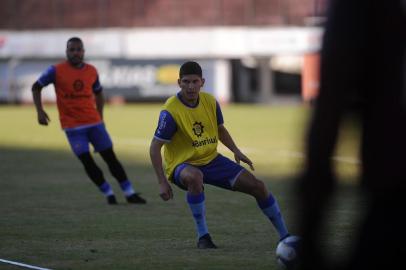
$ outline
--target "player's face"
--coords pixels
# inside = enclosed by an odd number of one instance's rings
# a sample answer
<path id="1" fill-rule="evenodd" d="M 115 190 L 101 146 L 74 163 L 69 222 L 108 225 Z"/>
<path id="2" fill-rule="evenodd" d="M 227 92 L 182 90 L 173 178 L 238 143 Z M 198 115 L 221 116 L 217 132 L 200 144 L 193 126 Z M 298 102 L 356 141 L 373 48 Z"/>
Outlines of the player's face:
<path id="1" fill-rule="evenodd" d="M 193 104 L 197 102 L 201 88 L 204 85 L 205 79 L 197 75 L 192 74 L 190 75 L 185 75 L 177 81 L 181 89 L 181 94 L 183 99 L 187 102 Z"/>
<path id="2" fill-rule="evenodd" d="M 66 53 L 68 61 L 74 66 L 80 66 L 83 62 L 84 54 L 84 50 L 82 42 L 74 41 L 72 41 L 67 44 L 67 46 Z"/>

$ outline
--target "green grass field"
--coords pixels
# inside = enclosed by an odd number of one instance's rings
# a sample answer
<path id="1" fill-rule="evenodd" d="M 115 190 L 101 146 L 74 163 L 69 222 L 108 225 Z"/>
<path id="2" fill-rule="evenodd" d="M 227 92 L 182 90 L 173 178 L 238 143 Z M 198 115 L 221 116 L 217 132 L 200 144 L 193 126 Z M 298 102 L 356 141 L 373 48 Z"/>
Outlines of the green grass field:
<path id="1" fill-rule="evenodd" d="M 0 106 L 0 258 L 53 269 L 158 269 L 268 269 L 278 269 L 274 254 L 277 241 L 277 236 L 273 228 L 257 207 L 255 201 L 248 196 L 211 187 L 206 187 L 207 217 L 209 229 L 219 250 L 197 250 L 193 220 L 185 202 L 185 193 L 174 186 L 175 198 L 169 202 L 164 202 L 159 198 L 157 181 L 149 161 L 148 149 L 159 115 L 160 105 L 134 104 L 123 106 L 106 106 L 105 113 L 106 124 L 115 145 L 115 150 L 136 188 L 148 200 L 148 204 L 140 206 L 126 204 L 117 184 L 111 176 L 102 160 L 96 155 L 96 160 L 118 196 L 119 206 L 107 206 L 104 198 L 87 177 L 79 162 L 71 152 L 64 134 L 60 128 L 56 109 L 52 106 L 45 107 L 52 120 L 50 126 L 44 127 L 37 124 L 35 111 L 32 106 Z M 295 178 L 300 171 L 303 160 L 303 138 L 309 109 L 301 106 L 260 106 L 230 105 L 223 107 L 225 123 L 237 144 L 254 162 L 256 176 L 264 181 L 277 199 L 290 229 L 295 232 L 294 212 L 295 198 L 293 190 Z M 334 238 L 326 242 L 326 246 L 338 256 L 344 256 L 348 237 L 353 231 L 351 224 L 357 212 L 355 205 L 359 204 L 351 183 L 357 170 L 355 144 L 352 131 L 341 135 L 344 139 L 337 152 L 339 173 L 345 181 L 340 187 L 337 205 L 332 209 L 330 222 L 335 225 L 333 231 L 320 232 Z M 17 267 L 0 263 L 0 269 L 17 269 Z M 231 157 L 226 148 L 220 146 L 219 151 Z"/>

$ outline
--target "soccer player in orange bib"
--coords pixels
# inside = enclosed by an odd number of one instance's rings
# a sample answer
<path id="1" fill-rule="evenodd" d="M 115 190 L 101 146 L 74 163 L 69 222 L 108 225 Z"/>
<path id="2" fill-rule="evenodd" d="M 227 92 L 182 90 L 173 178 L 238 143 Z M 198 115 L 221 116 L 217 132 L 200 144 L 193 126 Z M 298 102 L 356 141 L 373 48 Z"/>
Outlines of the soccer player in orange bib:
<path id="1" fill-rule="evenodd" d="M 49 67 L 32 86 L 33 98 L 37 113 L 38 121 L 40 125 L 48 125 L 50 119 L 43 108 L 41 98 L 41 92 L 42 88 L 52 83 L 55 88 L 60 121 L 62 128 L 65 132 L 73 152 L 79 159 L 82 163 L 88 176 L 106 197 L 109 204 L 117 204 L 117 200 L 111 187 L 104 177 L 103 172 L 96 164 L 89 150 L 89 144 L 92 144 L 95 151 L 99 152 L 105 162 L 106 162 L 111 173 L 116 179 L 126 197 L 127 203 L 136 203 L 143 204 L 147 202 L 136 193 L 124 169 L 114 153 L 112 141 L 105 127 L 103 120 L 103 113 L 104 99 L 96 68 L 89 64 L 83 62 L 84 54 L 84 48 L 82 40 L 77 37 L 72 37 L 67 42 L 66 55 L 68 60 Z"/>

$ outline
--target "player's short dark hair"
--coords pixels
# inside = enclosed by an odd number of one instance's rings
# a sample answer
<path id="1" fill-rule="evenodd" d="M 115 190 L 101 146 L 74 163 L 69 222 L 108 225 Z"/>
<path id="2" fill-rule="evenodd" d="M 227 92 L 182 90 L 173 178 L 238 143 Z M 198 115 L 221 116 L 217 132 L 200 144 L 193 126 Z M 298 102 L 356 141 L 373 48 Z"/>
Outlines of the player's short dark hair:
<path id="1" fill-rule="evenodd" d="M 72 37 L 70 38 L 69 38 L 66 44 L 67 48 L 69 46 L 67 45 L 71 42 L 79 42 L 83 44 L 82 40 L 78 37 Z"/>
<path id="2" fill-rule="evenodd" d="M 202 77 L 202 69 L 200 65 L 196 62 L 192 61 L 187 61 L 189 62 L 185 62 L 180 68 L 179 73 L 179 78 L 181 78 L 186 75 L 197 75 L 201 77 Z"/>

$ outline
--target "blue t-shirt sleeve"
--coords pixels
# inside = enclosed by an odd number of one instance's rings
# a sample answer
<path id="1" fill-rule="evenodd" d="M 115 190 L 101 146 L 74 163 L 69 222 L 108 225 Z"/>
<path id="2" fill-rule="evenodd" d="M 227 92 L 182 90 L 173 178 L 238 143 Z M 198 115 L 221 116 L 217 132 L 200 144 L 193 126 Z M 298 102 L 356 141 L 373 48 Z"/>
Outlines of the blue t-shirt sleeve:
<path id="1" fill-rule="evenodd" d="M 56 72 L 55 66 L 49 66 L 41 75 L 37 81 L 40 85 L 44 87 L 50 84 L 55 82 L 55 78 Z"/>
<path id="2" fill-rule="evenodd" d="M 160 140 L 169 142 L 175 133 L 177 129 L 177 126 L 175 121 L 170 113 L 166 110 L 162 110 L 160 113 L 158 125 L 155 132 L 154 137 Z"/>
<path id="3" fill-rule="evenodd" d="M 222 113 L 221 108 L 218 102 L 216 100 L 216 110 L 217 120 L 217 124 L 220 125 L 224 124 L 224 121 Z"/>
<path id="4" fill-rule="evenodd" d="M 102 91 L 102 87 L 99 80 L 99 76 L 97 76 L 96 81 L 93 83 L 92 88 L 94 93 L 97 93 Z"/>

